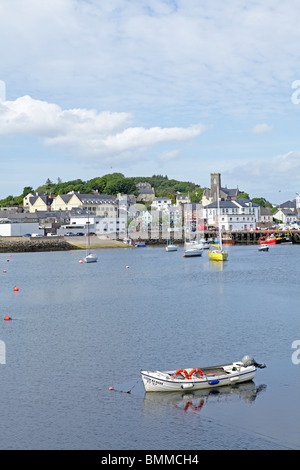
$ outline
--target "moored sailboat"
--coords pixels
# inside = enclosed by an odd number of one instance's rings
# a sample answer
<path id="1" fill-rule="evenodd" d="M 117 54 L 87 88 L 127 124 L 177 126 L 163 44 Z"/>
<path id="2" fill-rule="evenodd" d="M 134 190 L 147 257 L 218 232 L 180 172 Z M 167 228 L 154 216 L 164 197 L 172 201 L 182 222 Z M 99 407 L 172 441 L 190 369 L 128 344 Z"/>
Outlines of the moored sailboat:
<path id="1" fill-rule="evenodd" d="M 219 242 L 218 245 L 211 245 L 211 249 L 208 252 L 209 259 L 213 261 L 223 261 L 227 260 L 228 256 L 228 252 L 227 251 L 223 249 L 222 238 L 222 231 L 220 223 L 220 218 L 219 197 L 219 192 L 217 192 L 217 197 L 218 213 L 217 211 L 218 217 L 219 238 Z"/>
<path id="2" fill-rule="evenodd" d="M 98 261 L 98 258 L 96 254 L 90 252 L 90 243 L 89 226 L 89 222 L 90 224 L 89 217 L 89 212 L 88 214 L 87 228 L 87 232 L 86 237 L 87 237 L 86 246 L 86 255 L 83 259 L 84 262 L 87 263 L 93 263 Z"/>

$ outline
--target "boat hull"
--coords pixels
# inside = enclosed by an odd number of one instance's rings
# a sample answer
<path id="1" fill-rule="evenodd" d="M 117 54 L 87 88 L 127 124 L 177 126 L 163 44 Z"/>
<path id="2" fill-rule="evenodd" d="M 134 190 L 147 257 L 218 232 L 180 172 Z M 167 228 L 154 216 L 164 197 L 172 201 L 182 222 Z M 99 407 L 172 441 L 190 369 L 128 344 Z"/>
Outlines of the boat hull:
<path id="1" fill-rule="evenodd" d="M 268 252 L 269 248 L 269 246 L 267 245 L 261 245 L 260 247 L 259 245 L 258 251 L 263 252 Z"/>
<path id="2" fill-rule="evenodd" d="M 184 251 L 183 257 L 189 257 L 202 256 L 202 250 L 194 249 L 190 249 L 192 250 L 188 250 Z"/>
<path id="3" fill-rule="evenodd" d="M 209 258 L 213 261 L 223 261 L 227 259 L 228 257 L 228 253 L 224 252 L 210 251 L 208 253 Z"/>
<path id="4" fill-rule="evenodd" d="M 90 254 L 83 258 L 83 261 L 86 263 L 92 263 L 97 262 L 98 258 L 96 255 L 94 255 Z"/>
<path id="5" fill-rule="evenodd" d="M 259 240 L 258 243 L 258 245 L 266 244 L 271 245 L 276 244 L 276 239 L 274 238 L 268 238 L 264 240 Z"/>
<path id="6" fill-rule="evenodd" d="M 203 377 L 196 377 L 193 375 L 191 379 L 185 378 L 174 378 L 175 371 L 164 372 L 156 371 L 141 371 L 141 374 L 144 386 L 146 392 L 170 392 L 188 390 L 200 390 L 231 385 L 251 381 L 255 377 L 256 371 L 256 367 L 252 365 L 245 367 L 241 362 L 209 368 L 210 373 L 205 373 L 205 369 L 203 369 Z M 187 374 L 193 369 L 186 369 Z"/>
<path id="7" fill-rule="evenodd" d="M 177 246 L 173 245 L 170 245 L 166 247 L 166 252 L 172 252 L 177 251 L 178 247 L 177 249 Z"/>

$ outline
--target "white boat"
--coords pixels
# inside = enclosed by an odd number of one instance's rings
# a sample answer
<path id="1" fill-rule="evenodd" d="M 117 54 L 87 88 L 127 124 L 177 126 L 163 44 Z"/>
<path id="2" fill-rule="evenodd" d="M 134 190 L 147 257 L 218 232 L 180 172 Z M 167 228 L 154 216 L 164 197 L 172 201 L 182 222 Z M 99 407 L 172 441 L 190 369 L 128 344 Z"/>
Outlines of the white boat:
<path id="1" fill-rule="evenodd" d="M 266 244 L 261 244 L 263 245 L 259 245 L 258 250 L 258 251 L 267 252 L 269 250 L 269 246 Z"/>
<path id="2" fill-rule="evenodd" d="M 142 380 L 146 392 L 170 392 L 186 390 L 198 390 L 218 387 L 245 382 L 252 380 L 255 376 L 257 368 L 264 368 L 266 364 L 259 364 L 250 356 L 244 356 L 240 362 L 235 362 L 228 364 L 206 367 L 181 369 L 163 372 L 159 371 L 141 371 Z"/>
<path id="3" fill-rule="evenodd" d="M 98 259 L 97 255 L 90 252 L 90 245 L 89 226 L 89 214 L 88 212 L 87 230 L 86 239 L 87 237 L 86 246 L 86 255 L 83 259 L 84 262 L 87 263 L 93 263 L 98 261 Z"/>
<path id="4" fill-rule="evenodd" d="M 170 242 L 167 245 L 165 250 L 167 251 L 165 252 L 173 252 L 178 250 L 178 247 Z"/>
<path id="5" fill-rule="evenodd" d="M 197 248 L 197 246 L 185 246 L 184 251 L 183 257 L 189 257 L 202 256 L 203 249 Z"/>
<path id="6" fill-rule="evenodd" d="M 96 254 L 88 253 L 90 254 L 88 254 L 83 258 L 84 262 L 88 263 L 97 262 L 98 258 Z"/>
<path id="7" fill-rule="evenodd" d="M 186 232 L 185 234 L 184 251 L 183 257 L 189 257 L 202 256 L 203 249 L 198 246 L 198 244 L 197 240 L 190 240 L 192 239 L 187 240 L 186 236 Z M 188 230 L 189 233 L 191 233 L 190 227 Z M 190 237 L 191 239 L 191 234 Z"/>

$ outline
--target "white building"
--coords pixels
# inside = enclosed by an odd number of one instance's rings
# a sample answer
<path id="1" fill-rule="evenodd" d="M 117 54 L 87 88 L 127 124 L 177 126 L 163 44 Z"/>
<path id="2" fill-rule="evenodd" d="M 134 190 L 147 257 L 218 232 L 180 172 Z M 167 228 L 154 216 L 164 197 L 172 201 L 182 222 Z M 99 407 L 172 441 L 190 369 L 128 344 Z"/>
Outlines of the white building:
<path id="1" fill-rule="evenodd" d="M 256 224 L 260 219 L 260 206 L 257 204 L 243 198 L 238 198 L 240 199 L 229 201 L 219 201 L 220 213 L 220 225 L 222 229 L 227 231 L 234 230 L 251 230 L 256 228 Z M 216 201 L 203 208 L 204 217 L 207 221 L 207 226 L 214 226 L 218 225 L 218 206 Z"/>
<path id="2" fill-rule="evenodd" d="M 293 223 L 297 221 L 297 213 L 295 209 L 281 209 L 283 208 L 279 209 L 273 214 L 274 219 L 276 219 L 280 221 L 284 224 L 288 225 Z"/>
<path id="3" fill-rule="evenodd" d="M 168 211 L 172 203 L 171 199 L 166 197 L 156 197 L 151 204 L 151 210 L 162 211 Z"/>
<path id="4" fill-rule="evenodd" d="M 28 234 L 32 235 L 33 233 L 43 235 L 44 231 L 39 229 L 39 222 L 12 222 L 8 219 L 0 219 L 0 236 L 7 237 L 18 237 L 23 236 Z"/>
<path id="5" fill-rule="evenodd" d="M 89 214 L 85 211 L 81 209 L 75 209 L 70 212 L 70 219 L 68 224 L 61 226 L 61 228 L 57 230 L 57 234 L 64 235 L 68 232 L 77 233 L 84 233 L 82 234 L 93 233 L 99 235 L 114 233 L 122 233 L 126 232 L 126 218 L 108 217 L 99 217 L 92 214 Z"/>

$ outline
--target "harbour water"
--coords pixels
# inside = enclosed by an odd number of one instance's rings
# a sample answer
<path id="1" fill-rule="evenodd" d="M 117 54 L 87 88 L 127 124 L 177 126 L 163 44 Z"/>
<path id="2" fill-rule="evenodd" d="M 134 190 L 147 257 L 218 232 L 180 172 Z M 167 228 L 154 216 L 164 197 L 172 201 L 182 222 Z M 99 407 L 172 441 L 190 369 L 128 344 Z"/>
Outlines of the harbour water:
<path id="1" fill-rule="evenodd" d="M 256 245 L 229 248 L 229 260 L 223 263 L 211 263 L 205 251 L 201 258 L 182 258 L 182 251 L 166 253 L 163 247 L 98 250 L 98 264 L 80 264 L 81 252 L 24 253 L 0 256 L 1 298 L 0 325 L 0 342 L 5 345 L 5 364 L 0 364 L 0 449 L 198 450 L 205 449 L 300 449 L 299 395 L 300 387 L 300 367 L 294 359 L 300 356 L 291 345 L 300 338 L 299 318 L 300 306 L 300 247 L 293 245 L 272 245 L 268 253 L 259 253 Z M 254 381 L 246 384 L 203 392 L 166 394 L 145 394 L 140 379 L 140 369 L 168 370 L 217 364 L 239 360 L 247 353 L 268 367 L 258 371 Z M 3 321 L 8 314 L 12 321 Z"/>

